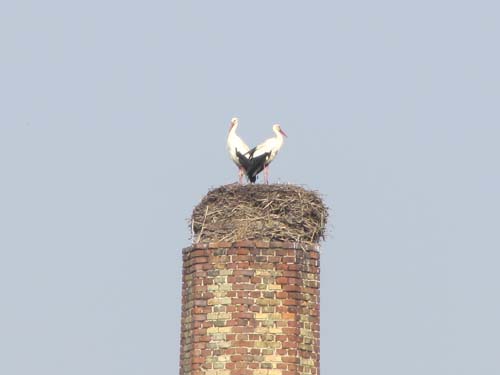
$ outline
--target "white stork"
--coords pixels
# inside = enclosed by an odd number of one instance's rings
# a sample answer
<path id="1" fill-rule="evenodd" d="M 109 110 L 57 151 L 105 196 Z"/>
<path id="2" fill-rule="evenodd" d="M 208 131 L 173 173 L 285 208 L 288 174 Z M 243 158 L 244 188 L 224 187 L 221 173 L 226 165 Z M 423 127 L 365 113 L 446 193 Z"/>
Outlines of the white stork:
<path id="1" fill-rule="evenodd" d="M 287 137 L 286 133 L 282 130 L 279 124 L 273 124 L 273 130 L 276 136 L 268 139 L 248 152 L 249 157 L 247 160 L 247 165 L 244 164 L 244 159 L 239 157 L 240 161 L 245 167 L 248 179 L 253 183 L 255 183 L 257 175 L 262 171 L 264 171 L 264 179 L 266 184 L 268 184 L 269 172 L 269 165 L 274 159 L 283 145 L 284 137 Z"/>
<path id="2" fill-rule="evenodd" d="M 234 116 L 231 121 L 229 133 L 227 139 L 227 147 L 231 158 L 236 165 L 239 169 L 239 183 L 242 184 L 243 177 L 246 172 L 246 162 L 247 158 L 244 155 L 249 153 L 250 149 L 246 143 L 236 134 L 236 130 L 238 126 L 239 122 L 238 118 Z"/>

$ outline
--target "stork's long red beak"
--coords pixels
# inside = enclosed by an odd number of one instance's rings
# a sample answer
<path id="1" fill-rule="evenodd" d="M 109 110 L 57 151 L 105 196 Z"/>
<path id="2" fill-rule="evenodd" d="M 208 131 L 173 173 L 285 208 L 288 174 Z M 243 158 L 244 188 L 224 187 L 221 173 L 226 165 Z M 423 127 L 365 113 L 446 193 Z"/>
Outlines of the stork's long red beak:
<path id="1" fill-rule="evenodd" d="M 282 130 L 280 128 L 280 132 L 283 136 L 288 137 L 286 133 Z"/>

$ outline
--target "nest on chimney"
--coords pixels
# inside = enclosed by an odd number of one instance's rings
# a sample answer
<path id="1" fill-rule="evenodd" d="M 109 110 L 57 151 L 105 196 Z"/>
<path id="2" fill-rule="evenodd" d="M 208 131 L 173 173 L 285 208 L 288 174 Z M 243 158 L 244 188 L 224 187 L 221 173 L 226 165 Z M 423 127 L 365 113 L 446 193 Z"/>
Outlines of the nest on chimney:
<path id="1" fill-rule="evenodd" d="M 328 210 L 317 192 L 307 190 L 299 186 L 287 184 L 250 184 L 244 185 L 232 184 L 219 187 L 210 191 L 194 209 L 191 220 L 192 237 L 194 243 L 201 242 L 208 242 L 248 240 L 281 241 L 311 243 L 317 243 L 325 237 L 325 228 L 328 215 Z"/>

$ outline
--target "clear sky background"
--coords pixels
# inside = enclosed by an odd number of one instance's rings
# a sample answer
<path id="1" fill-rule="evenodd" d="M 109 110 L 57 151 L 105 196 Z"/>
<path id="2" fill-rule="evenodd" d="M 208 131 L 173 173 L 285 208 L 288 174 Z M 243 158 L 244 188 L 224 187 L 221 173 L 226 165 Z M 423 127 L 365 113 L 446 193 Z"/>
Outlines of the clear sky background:
<path id="1" fill-rule="evenodd" d="M 279 121 L 289 137 L 270 170 L 271 181 L 297 183 L 322 192 L 331 211 L 329 238 L 322 244 L 321 327 L 321 368 L 324 375 L 496 375 L 500 373 L 500 282 L 499 269 L 500 155 L 500 30 L 498 1 L 297 1 L 35 1 L 3 1 L 0 8 L 0 373 L 7 375 L 170 375 L 178 372 L 181 280 L 181 249 L 190 244 L 188 221 L 192 209 L 210 188 L 236 181 L 237 171 L 226 153 L 225 142 L 231 116 L 240 116 L 239 134 L 252 145 L 272 135 L 271 125 Z"/>

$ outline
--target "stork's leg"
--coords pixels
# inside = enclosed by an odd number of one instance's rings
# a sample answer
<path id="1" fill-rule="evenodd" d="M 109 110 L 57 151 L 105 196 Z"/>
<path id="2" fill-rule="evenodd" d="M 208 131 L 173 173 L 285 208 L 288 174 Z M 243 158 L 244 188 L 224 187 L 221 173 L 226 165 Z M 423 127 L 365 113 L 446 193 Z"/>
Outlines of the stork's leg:
<path id="1" fill-rule="evenodd" d="M 269 184 L 269 167 L 266 165 L 264 168 L 264 175 L 265 183 L 268 184 Z"/>
<path id="2" fill-rule="evenodd" d="M 239 184 L 243 184 L 243 181 L 244 171 L 243 167 L 240 167 L 239 170 Z"/>

